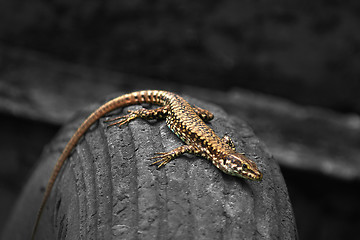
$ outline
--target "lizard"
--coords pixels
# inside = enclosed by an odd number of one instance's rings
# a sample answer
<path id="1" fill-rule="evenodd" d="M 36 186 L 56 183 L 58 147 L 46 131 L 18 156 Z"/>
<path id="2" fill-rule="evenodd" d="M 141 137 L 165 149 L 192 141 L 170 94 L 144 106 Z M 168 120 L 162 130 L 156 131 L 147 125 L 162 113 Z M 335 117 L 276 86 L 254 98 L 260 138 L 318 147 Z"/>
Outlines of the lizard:
<path id="1" fill-rule="evenodd" d="M 200 156 L 211 161 L 216 167 L 225 173 L 234 176 L 252 180 L 262 180 L 262 174 L 255 163 L 243 154 L 236 151 L 235 146 L 231 138 L 226 135 L 221 138 L 204 122 L 212 120 L 214 116 L 211 112 L 196 106 L 191 105 L 184 99 L 175 93 L 159 90 L 143 90 L 122 95 L 107 102 L 91 113 L 75 132 L 63 150 L 56 163 L 50 177 L 43 196 L 32 233 L 32 240 L 35 236 L 41 216 L 54 184 L 64 163 L 80 140 L 91 126 L 102 117 L 116 109 L 144 103 L 159 105 L 160 107 L 156 109 L 148 109 L 144 108 L 137 110 L 129 110 L 126 115 L 106 120 L 107 127 L 124 125 L 137 118 L 148 119 L 165 119 L 167 126 L 186 144 L 167 152 L 154 153 L 156 154 L 152 159 L 156 160 L 151 164 L 156 164 L 160 167 L 183 154 L 188 153 Z"/>

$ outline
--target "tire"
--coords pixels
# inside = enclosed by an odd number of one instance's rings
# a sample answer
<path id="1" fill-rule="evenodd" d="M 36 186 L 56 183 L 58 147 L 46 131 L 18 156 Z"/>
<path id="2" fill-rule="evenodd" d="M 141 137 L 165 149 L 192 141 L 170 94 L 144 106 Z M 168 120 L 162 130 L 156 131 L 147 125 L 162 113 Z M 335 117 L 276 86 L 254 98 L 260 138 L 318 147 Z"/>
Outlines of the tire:
<path id="1" fill-rule="evenodd" d="M 297 239 L 297 232 L 293 214 L 286 187 L 278 165 L 266 151 L 263 145 L 254 135 L 253 131 L 241 119 L 234 119 L 217 107 L 188 97 L 189 102 L 214 112 L 215 118 L 209 124 L 220 137 L 226 134 L 232 138 L 239 152 L 243 152 L 257 163 L 264 176 L 261 183 L 238 178 L 224 174 L 205 159 L 189 155 L 182 156 L 172 161 L 165 166 L 158 169 L 154 166 L 150 166 L 151 162 L 150 158 L 157 152 L 169 151 L 183 144 L 167 127 L 164 121 L 147 121 L 140 119 L 134 120 L 126 126 L 108 128 L 102 119 L 89 130 L 68 159 L 59 175 L 42 215 L 36 239 Z M 3 239 L 29 239 L 32 227 L 42 195 L 52 168 L 66 142 L 84 119 L 79 116 L 64 128 L 44 152 L 40 163 L 24 190 L 4 232 Z M 142 106 L 132 106 L 124 110 L 140 108 Z"/>

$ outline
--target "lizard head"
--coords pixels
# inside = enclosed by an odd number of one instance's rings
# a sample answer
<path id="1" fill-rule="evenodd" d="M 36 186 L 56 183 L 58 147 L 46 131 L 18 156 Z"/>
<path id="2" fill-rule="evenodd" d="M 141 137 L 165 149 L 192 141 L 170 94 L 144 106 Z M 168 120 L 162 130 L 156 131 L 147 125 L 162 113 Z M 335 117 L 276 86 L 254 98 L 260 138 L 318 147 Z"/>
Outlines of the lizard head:
<path id="1" fill-rule="evenodd" d="M 262 180 L 262 174 L 255 163 L 242 154 L 235 152 L 232 153 L 226 156 L 224 163 L 224 167 L 225 169 L 223 171 L 228 174 L 239 177 L 252 180 L 258 180 L 258 181 Z"/>

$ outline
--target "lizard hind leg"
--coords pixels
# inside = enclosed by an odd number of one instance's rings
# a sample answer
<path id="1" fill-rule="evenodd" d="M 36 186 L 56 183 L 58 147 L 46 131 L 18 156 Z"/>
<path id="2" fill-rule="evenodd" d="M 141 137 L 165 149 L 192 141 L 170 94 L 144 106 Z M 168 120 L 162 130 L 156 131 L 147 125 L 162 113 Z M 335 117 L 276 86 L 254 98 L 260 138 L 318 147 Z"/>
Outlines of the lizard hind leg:
<path id="1" fill-rule="evenodd" d="M 130 122 L 130 121 L 139 117 L 136 111 L 129 111 L 129 114 L 122 116 L 121 116 L 106 120 L 104 122 L 108 123 L 110 122 L 114 122 L 112 123 L 107 125 L 108 128 L 115 125 L 118 125 L 119 127 Z"/>
<path id="2" fill-rule="evenodd" d="M 155 119 L 162 119 L 167 115 L 168 107 L 169 106 L 163 106 L 156 109 L 149 109 L 141 108 L 143 109 L 132 111 L 134 110 L 129 110 L 127 115 L 121 116 L 106 120 L 104 122 L 108 123 L 109 122 L 114 122 L 110 124 L 106 127 L 110 127 L 116 125 L 119 127 L 130 122 L 131 121 L 137 118 L 148 119 L 146 120 Z"/>

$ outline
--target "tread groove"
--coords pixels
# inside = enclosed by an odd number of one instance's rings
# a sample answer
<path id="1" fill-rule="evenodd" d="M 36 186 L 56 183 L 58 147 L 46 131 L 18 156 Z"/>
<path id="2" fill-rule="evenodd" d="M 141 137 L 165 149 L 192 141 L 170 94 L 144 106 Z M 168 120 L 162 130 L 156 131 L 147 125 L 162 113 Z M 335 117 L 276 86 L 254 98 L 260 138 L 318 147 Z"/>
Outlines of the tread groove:
<path id="1" fill-rule="evenodd" d="M 113 177 L 111 169 L 112 169 L 112 163 L 110 155 L 109 147 L 109 143 L 105 132 L 106 128 L 107 127 L 101 126 L 100 120 L 96 123 L 100 126 L 96 129 L 98 129 L 101 141 L 102 150 L 104 154 L 102 154 L 104 160 L 104 164 L 106 167 L 106 179 L 104 183 L 108 186 L 107 190 L 107 194 L 109 201 L 107 204 L 107 210 L 106 214 L 107 218 L 106 225 L 111 229 L 108 229 L 108 233 L 107 236 L 104 232 L 104 236 L 106 236 L 106 239 L 112 239 L 111 228 L 113 224 L 113 213 L 112 215 L 113 209 L 113 187 L 114 189 L 113 182 Z"/>
<path id="2" fill-rule="evenodd" d="M 86 133 L 85 138 L 88 143 L 90 147 L 90 151 L 93 156 L 94 162 L 94 169 L 95 189 L 95 194 L 97 206 L 97 215 L 96 239 L 110 239 L 109 236 L 109 219 L 111 216 L 110 206 L 111 190 L 111 179 L 109 176 L 109 167 L 108 161 L 109 157 L 105 147 L 106 143 L 100 130 L 95 129 Z"/>
<path id="3" fill-rule="evenodd" d="M 156 237 L 158 239 L 171 239 L 166 233 L 169 228 L 168 223 L 168 198 L 167 185 L 162 184 L 164 181 L 168 183 L 167 172 L 164 167 L 161 170 L 156 168 L 155 166 L 151 166 L 153 167 L 152 171 L 154 172 L 155 180 L 155 188 L 157 192 L 156 203 L 158 207 L 159 211 L 159 219 L 158 223 L 159 225 Z M 161 152 L 165 151 L 164 140 L 161 134 L 161 129 L 163 129 L 163 123 L 157 122 L 155 126 L 151 127 L 151 136 L 154 136 L 154 140 L 155 140 L 152 144 L 154 151 L 150 154 L 155 154 L 155 152 Z"/>
<path id="4" fill-rule="evenodd" d="M 98 205 L 97 201 L 95 185 L 96 186 L 95 182 L 94 157 L 91 153 L 90 146 L 88 142 L 84 140 L 81 145 L 77 147 L 78 154 L 83 171 L 86 203 L 85 209 L 86 215 L 85 227 L 86 233 L 86 239 L 96 239 L 96 232 L 95 227 L 98 220 L 98 217 L 95 210 Z"/>
<path id="5" fill-rule="evenodd" d="M 74 189 L 75 187 L 75 191 L 74 198 L 76 207 L 77 205 L 77 210 L 75 206 L 76 211 L 72 211 L 75 213 L 76 212 L 78 219 L 80 220 L 75 222 L 77 223 L 71 226 L 72 230 L 74 230 L 75 226 L 76 225 L 78 226 L 77 230 L 79 233 L 81 237 L 83 233 L 82 228 L 82 222 L 83 216 L 82 212 L 83 204 L 82 198 L 83 200 L 82 193 L 83 189 L 81 186 L 83 182 L 82 179 L 83 173 L 82 168 L 80 163 L 79 165 L 80 159 L 77 153 L 77 146 L 74 152 L 73 150 L 74 161 L 69 161 L 69 170 L 71 175 L 75 182 Z M 71 218 L 75 217 L 76 216 L 72 215 Z M 65 239 L 66 235 L 65 236 L 61 239 Z"/>

